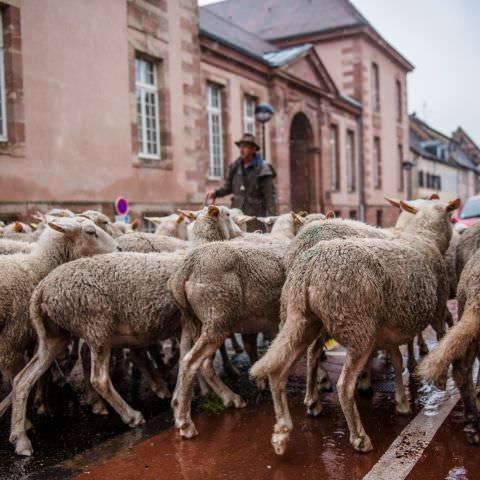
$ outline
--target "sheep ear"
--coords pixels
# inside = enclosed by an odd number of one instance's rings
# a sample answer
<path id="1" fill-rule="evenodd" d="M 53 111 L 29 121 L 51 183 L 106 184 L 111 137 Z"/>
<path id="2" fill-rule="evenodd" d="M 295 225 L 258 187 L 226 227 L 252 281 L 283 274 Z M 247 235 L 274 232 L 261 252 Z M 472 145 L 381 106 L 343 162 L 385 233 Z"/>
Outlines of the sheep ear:
<path id="1" fill-rule="evenodd" d="M 36 213 L 32 214 L 32 218 L 41 222 L 45 221 L 45 215 L 38 211 Z"/>
<path id="2" fill-rule="evenodd" d="M 131 225 L 131 229 L 133 230 L 137 230 L 140 226 L 140 222 L 139 219 L 135 219 L 132 223 Z"/>
<path id="3" fill-rule="evenodd" d="M 289 213 L 291 213 L 294 223 L 298 224 L 299 225 L 303 225 L 305 221 L 300 215 L 292 211 Z"/>
<path id="4" fill-rule="evenodd" d="M 302 211 L 304 210 L 300 211 L 299 210 L 298 215 L 302 217 L 306 217 L 308 214 L 308 212 L 306 211 Z"/>
<path id="5" fill-rule="evenodd" d="M 449 202 L 446 209 L 447 212 L 452 212 L 460 207 L 460 203 L 461 203 L 459 198 L 457 198 L 454 200 L 449 201 Z"/>
<path id="6" fill-rule="evenodd" d="M 387 197 L 384 197 L 387 202 L 392 206 L 396 208 L 401 208 L 400 204 L 400 200 L 395 199 Z"/>
<path id="7" fill-rule="evenodd" d="M 440 200 L 440 198 L 438 194 L 439 193 L 432 193 L 429 198 L 429 200 Z"/>
<path id="8" fill-rule="evenodd" d="M 155 225 L 159 225 L 161 222 L 161 221 L 160 217 L 145 217 L 145 219 L 155 224 Z"/>
<path id="9" fill-rule="evenodd" d="M 177 218 L 175 222 L 178 226 L 180 224 L 185 220 L 186 216 L 182 213 L 180 213 Z"/>
<path id="10" fill-rule="evenodd" d="M 186 210 L 178 209 L 177 211 L 181 214 L 182 214 L 186 217 L 192 220 L 194 220 L 197 218 L 198 214 L 198 212 L 195 212 L 190 210 Z"/>
<path id="11" fill-rule="evenodd" d="M 239 215 L 236 220 L 237 223 L 241 225 L 249 222 L 256 219 L 256 217 L 255 216 L 243 215 Z"/>
<path id="12" fill-rule="evenodd" d="M 213 204 L 212 204 L 208 206 L 208 215 L 212 217 L 218 217 L 220 211 L 219 207 Z"/>
<path id="13" fill-rule="evenodd" d="M 327 219 L 332 219 L 336 218 L 335 212 L 332 210 L 328 210 L 330 211 L 327 211 L 325 215 Z"/>
<path id="14" fill-rule="evenodd" d="M 83 213 L 79 214 L 77 214 L 76 217 L 83 218 L 90 220 L 94 221 L 93 220 L 93 219 L 89 216 Z M 56 217 L 59 218 L 69 218 L 67 217 Z"/>
<path id="15" fill-rule="evenodd" d="M 414 214 L 416 214 L 418 210 L 407 202 L 400 200 L 400 208 L 405 211 Z"/>
<path id="16" fill-rule="evenodd" d="M 47 223 L 49 227 L 56 231 L 67 235 L 72 233 L 78 230 L 79 226 L 79 224 L 75 224 L 74 222 L 67 222 L 63 221 L 59 218 L 57 219 L 53 219 Z"/>

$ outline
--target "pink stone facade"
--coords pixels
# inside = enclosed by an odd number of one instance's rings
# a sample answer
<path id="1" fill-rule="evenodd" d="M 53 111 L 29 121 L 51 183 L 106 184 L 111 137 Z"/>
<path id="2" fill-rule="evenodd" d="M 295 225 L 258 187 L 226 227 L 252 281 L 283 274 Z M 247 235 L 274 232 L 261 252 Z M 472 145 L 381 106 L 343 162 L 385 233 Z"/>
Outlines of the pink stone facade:
<path id="1" fill-rule="evenodd" d="M 398 213 L 385 206 L 384 195 L 403 196 L 399 153 L 399 144 L 407 157 L 409 151 L 406 76 L 412 67 L 379 39 L 358 31 L 348 35 L 300 39 L 299 43 L 312 42 L 313 47 L 287 64 L 274 68 L 199 31 L 198 10 L 195 0 L 114 0 L 67 2 L 62 0 L 24 1 L 0 1 L 3 22 L 5 82 L 7 104 L 8 140 L 0 143 L 0 219 L 26 218 L 30 212 L 60 204 L 77 209 L 95 208 L 113 214 L 113 200 L 120 195 L 130 199 L 132 216 L 168 213 L 179 207 L 195 207 L 202 204 L 205 190 L 217 187 L 221 181 L 208 179 L 209 140 L 206 107 L 206 89 L 208 81 L 221 86 L 224 168 L 237 157 L 234 140 L 243 134 L 243 100 L 247 94 L 258 102 L 269 102 L 276 112 L 266 131 L 267 158 L 277 170 L 278 211 L 286 211 L 297 204 L 311 211 L 332 209 L 345 217 L 365 218 L 369 223 L 391 225 Z M 156 63 L 158 84 L 158 109 L 160 124 L 160 158 L 146 163 L 138 155 L 135 58 L 146 58 Z M 355 188 L 347 189 L 346 141 L 350 131 L 354 136 Z M 329 138 L 332 125 L 338 133 L 338 188 L 333 190 Z M 378 189 L 372 183 L 373 137 L 380 138 L 382 183 Z M 380 111 L 372 111 L 372 63 L 379 67 Z M 401 87 L 401 115 L 398 115 L 397 81 Z M 260 124 L 256 135 L 261 139 Z"/>

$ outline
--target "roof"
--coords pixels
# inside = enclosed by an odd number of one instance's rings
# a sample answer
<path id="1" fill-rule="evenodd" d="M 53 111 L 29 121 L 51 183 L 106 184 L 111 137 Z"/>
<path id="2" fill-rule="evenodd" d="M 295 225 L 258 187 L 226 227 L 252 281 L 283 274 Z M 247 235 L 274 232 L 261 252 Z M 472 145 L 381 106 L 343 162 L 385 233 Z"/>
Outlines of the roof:
<path id="1" fill-rule="evenodd" d="M 347 0 L 226 0 L 200 8 L 209 10 L 236 24 L 241 25 L 248 31 L 255 32 L 263 38 L 271 40 L 275 39 L 301 35 L 336 28 L 360 25 L 370 25 L 364 16 Z"/>
<path id="2" fill-rule="evenodd" d="M 455 140 L 435 129 L 419 118 L 414 114 L 409 116 L 410 120 L 409 137 L 410 149 L 424 158 L 441 163 L 455 167 L 459 167 L 479 172 L 478 168 L 472 156 L 457 146 L 455 149 Z M 441 158 L 426 149 L 425 142 L 429 140 L 434 141 L 449 146 L 450 154 L 448 159 Z"/>
<path id="3" fill-rule="evenodd" d="M 390 50 L 408 71 L 413 69 L 413 65 L 387 42 L 349 0 L 225 0 L 220 2 L 200 7 L 199 11 L 208 10 L 249 31 L 268 41 L 277 41 L 303 37 L 328 32 L 356 27 L 366 27 L 374 36 L 382 46 Z"/>
<path id="4" fill-rule="evenodd" d="M 285 65 L 309 50 L 313 50 L 313 45 L 309 43 L 281 49 L 274 45 L 230 22 L 208 10 L 201 8 L 199 11 L 199 27 L 200 33 L 211 38 L 216 41 L 257 60 L 272 68 L 279 67 Z"/>
<path id="5" fill-rule="evenodd" d="M 199 8 L 199 29 L 201 33 L 229 47 L 263 62 L 267 63 L 263 57 L 263 55 L 269 52 L 278 52 L 279 50 L 276 46 L 272 44 L 228 21 L 208 9 Z"/>

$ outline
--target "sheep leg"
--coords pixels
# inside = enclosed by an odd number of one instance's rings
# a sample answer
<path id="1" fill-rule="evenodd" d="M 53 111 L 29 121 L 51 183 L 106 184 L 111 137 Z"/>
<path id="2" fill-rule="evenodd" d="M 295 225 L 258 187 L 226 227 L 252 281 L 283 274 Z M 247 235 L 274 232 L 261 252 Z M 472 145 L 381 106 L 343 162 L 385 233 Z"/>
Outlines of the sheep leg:
<path id="1" fill-rule="evenodd" d="M 473 365 L 475 360 L 477 347 L 474 342 L 468 348 L 464 356 L 460 359 L 453 362 L 453 367 L 452 372 L 455 383 L 460 392 L 464 406 L 464 430 L 467 440 L 471 444 L 478 444 L 480 441 L 480 416 L 476 402 L 476 394 L 473 382 Z"/>
<path id="2" fill-rule="evenodd" d="M 8 409 L 11 404 L 12 398 L 12 393 L 10 392 L 0 403 L 0 418 L 3 416 Z"/>
<path id="3" fill-rule="evenodd" d="M 15 452 L 19 455 L 30 456 L 33 451 L 31 443 L 26 433 L 26 412 L 28 397 L 33 386 L 48 369 L 58 354 L 60 354 L 67 344 L 68 338 L 63 337 L 51 338 L 42 338 L 40 335 L 38 350 L 26 366 L 14 379 L 12 393 L 12 408 L 10 442 L 15 445 Z"/>
<path id="4" fill-rule="evenodd" d="M 304 404 L 306 405 L 308 415 L 317 416 L 322 412 L 323 408 L 320 400 L 319 389 L 330 386 L 330 390 L 331 388 L 330 380 L 327 373 L 321 366 L 320 361 L 323 350 L 324 337 L 317 337 L 308 348 L 307 355 L 307 375 L 306 394 L 304 400 Z"/>
<path id="5" fill-rule="evenodd" d="M 91 348 L 91 360 L 92 360 L 90 381 L 92 385 L 95 389 L 112 407 L 120 416 L 125 424 L 133 428 L 145 422 L 142 413 L 131 408 L 120 395 L 116 390 L 111 382 L 109 368 L 111 349 L 107 347 L 102 347 L 98 348 Z"/>
<path id="6" fill-rule="evenodd" d="M 417 362 L 415 357 L 414 344 L 413 340 L 407 343 L 408 356 L 408 360 L 407 364 L 408 370 L 412 373 L 414 372 L 417 366 Z"/>
<path id="7" fill-rule="evenodd" d="M 202 376 L 214 392 L 219 396 L 226 407 L 242 408 L 246 406 L 246 403 L 241 396 L 235 393 L 227 386 L 223 382 L 217 375 L 213 366 L 213 358 L 209 357 L 202 363 L 201 370 Z"/>
<path id="8" fill-rule="evenodd" d="M 225 343 L 222 343 L 219 348 L 222 360 L 224 371 L 226 374 L 234 378 L 238 378 L 241 375 L 239 371 L 233 364 L 230 358 L 226 349 Z"/>
<path id="9" fill-rule="evenodd" d="M 137 350 L 132 350 L 132 359 L 135 365 L 145 377 L 149 383 L 152 390 L 158 397 L 162 399 L 171 397 L 171 394 L 166 383 L 148 356 L 145 349 L 141 349 Z"/>
<path id="10" fill-rule="evenodd" d="M 419 354 L 422 356 L 424 356 L 428 354 L 429 352 L 429 350 L 422 333 L 421 331 L 417 336 L 417 342 L 419 349 Z"/>
<path id="11" fill-rule="evenodd" d="M 282 361 L 267 367 L 269 382 L 273 401 L 276 420 L 271 440 L 275 452 L 279 455 L 284 455 L 293 425 L 288 406 L 286 391 L 286 386 L 290 369 L 300 356 L 306 351 L 308 347 L 319 334 L 321 324 L 311 322 L 300 312 L 293 311 L 289 314 L 283 327 L 267 353 L 259 362 L 270 363 L 267 357 L 274 357 L 279 358 L 286 349 L 288 354 L 282 357 Z"/>
<path id="12" fill-rule="evenodd" d="M 411 414 L 412 412 L 410 404 L 406 395 L 405 388 L 403 381 L 403 360 L 402 355 L 398 347 L 395 347 L 388 350 L 391 358 L 395 373 L 395 395 L 396 409 L 397 413 L 402 414 Z"/>
<path id="13" fill-rule="evenodd" d="M 371 348 L 364 352 L 359 354 L 353 354 L 349 351 L 347 351 L 346 359 L 339 378 L 337 385 L 338 396 L 341 407 L 346 419 L 350 433 L 350 443 L 356 451 L 367 452 L 373 449 L 370 438 L 365 431 L 361 421 L 354 397 L 356 381 L 358 376 L 362 369 L 368 361 L 371 352 Z"/>
<path id="14" fill-rule="evenodd" d="M 87 344 L 83 342 L 80 352 L 80 356 L 82 364 L 84 382 L 85 398 L 86 403 L 91 406 L 92 413 L 99 415 L 108 415 L 108 411 L 105 403 L 101 397 L 93 387 L 90 381 L 91 371 L 91 365 L 90 350 Z"/>
<path id="15" fill-rule="evenodd" d="M 234 333 L 230 335 L 229 335 L 228 339 L 229 338 L 232 344 L 232 346 L 237 355 L 243 352 L 244 350 L 238 341 L 235 334 Z"/>
<path id="16" fill-rule="evenodd" d="M 358 383 L 358 390 L 363 394 L 369 396 L 373 396 L 372 377 L 372 367 L 371 358 L 369 358 L 365 368 L 360 373 Z"/>
<path id="17" fill-rule="evenodd" d="M 257 332 L 252 334 L 243 334 L 242 337 L 247 355 L 249 356 L 250 362 L 252 365 L 258 360 L 257 341 Z"/>
<path id="18" fill-rule="evenodd" d="M 175 425 L 179 429 L 181 437 L 190 438 L 198 434 L 194 424 L 191 418 L 191 405 L 193 386 L 193 381 L 204 360 L 213 355 L 222 343 L 224 339 L 223 334 L 219 340 L 213 341 L 208 339 L 206 333 L 202 333 L 189 352 L 183 358 L 180 362 L 180 366 L 177 380 L 177 384 L 174 392 L 171 405 L 174 411 Z M 182 330 L 182 341 L 184 334 Z"/>

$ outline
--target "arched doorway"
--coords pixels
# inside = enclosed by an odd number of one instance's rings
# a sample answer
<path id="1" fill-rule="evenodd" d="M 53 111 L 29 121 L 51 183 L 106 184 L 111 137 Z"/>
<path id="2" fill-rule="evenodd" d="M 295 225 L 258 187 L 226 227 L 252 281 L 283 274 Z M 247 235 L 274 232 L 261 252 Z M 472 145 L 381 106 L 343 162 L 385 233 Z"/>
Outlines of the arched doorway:
<path id="1" fill-rule="evenodd" d="M 304 113 L 297 113 L 293 118 L 290 129 L 290 188 L 291 208 L 296 211 L 303 210 L 310 210 L 314 194 L 313 189 L 313 184 L 314 170 L 311 162 L 313 142 L 313 134 L 310 122 Z"/>

